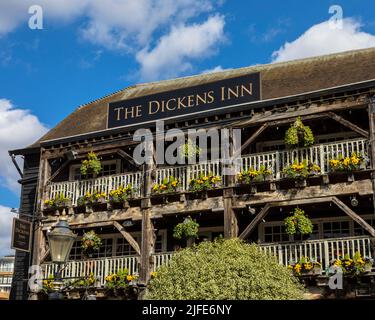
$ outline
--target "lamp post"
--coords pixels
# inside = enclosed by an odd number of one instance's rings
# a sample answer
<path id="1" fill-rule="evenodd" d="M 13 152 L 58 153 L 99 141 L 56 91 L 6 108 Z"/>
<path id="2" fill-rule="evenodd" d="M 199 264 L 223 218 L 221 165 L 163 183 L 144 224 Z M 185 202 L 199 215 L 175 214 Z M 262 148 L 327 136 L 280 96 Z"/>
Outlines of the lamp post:
<path id="1" fill-rule="evenodd" d="M 62 275 L 62 267 L 65 263 L 68 258 L 74 241 L 77 235 L 72 232 L 65 216 L 62 216 L 59 220 L 53 230 L 47 235 L 49 244 L 51 258 L 52 262 L 58 265 L 57 271 L 54 276 L 54 286 L 58 289 L 48 297 L 52 300 L 56 300 L 63 299 L 63 296 L 60 290 L 63 284 Z"/>

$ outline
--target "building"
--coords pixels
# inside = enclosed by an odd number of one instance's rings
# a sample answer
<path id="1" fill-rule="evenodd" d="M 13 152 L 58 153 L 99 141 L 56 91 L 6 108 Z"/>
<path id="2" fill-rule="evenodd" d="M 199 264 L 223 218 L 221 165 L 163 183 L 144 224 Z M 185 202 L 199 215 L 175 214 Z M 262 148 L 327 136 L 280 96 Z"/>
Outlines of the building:
<path id="1" fill-rule="evenodd" d="M 14 267 L 14 256 L 6 256 L 2 258 L 0 258 L 0 300 L 5 300 L 9 299 L 9 295 L 11 290 L 12 278 Z"/>
<path id="2" fill-rule="evenodd" d="M 64 275 L 85 275 L 91 269 L 100 280 L 98 286 L 104 285 L 106 275 L 125 266 L 139 277 L 140 282 L 147 283 L 152 270 L 169 260 L 179 242 L 172 237 L 174 226 L 190 215 L 200 224 L 199 241 L 212 239 L 221 234 L 226 238 L 234 237 L 257 242 L 265 250 L 274 254 L 283 265 L 304 256 L 316 259 L 326 268 L 332 260 L 347 253 L 351 255 L 358 251 L 364 256 L 373 256 L 374 218 L 374 190 L 375 146 L 370 142 L 375 140 L 375 49 L 365 49 L 282 63 L 255 66 L 202 75 L 131 86 L 80 107 L 34 144 L 23 149 L 10 151 L 10 156 L 24 155 L 20 214 L 34 214 L 39 218 L 35 224 L 34 246 L 32 254 L 17 252 L 12 298 L 17 299 L 27 298 L 26 272 L 29 260 L 43 267 L 45 278 L 53 273 L 53 266 L 48 260 L 47 231 L 57 222 L 56 210 L 48 210 L 44 201 L 62 194 L 72 202 L 66 209 L 70 225 L 80 237 L 84 231 L 93 230 L 102 238 L 103 246 L 90 260 L 83 259 L 79 238 L 73 248 Z M 146 128 L 152 130 L 156 145 L 155 122 L 158 118 L 165 120 L 165 130 L 173 129 L 228 128 L 230 151 L 234 142 L 233 129 L 241 129 L 241 147 L 240 170 L 233 176 L 224 176 L 223 169 L 231 165 L 217 161 L 188 165 L 166 165 L 153 162 L 139 165 L 133 159 L 133 151 L 140 142 L 132 140 L 135 129 Z M 104 204 L 97 206 L 95 210 L 79 207 L 79 200 L 88 192 L 102 191 L 107 198 L 110 191 L 120 186 L 131 184 L 137 190 L 124 208 L 111 207 Z M 315 138 L 313 145 L 287 148 L 284 141 L 285 132 L 298 117 L 311 128 Z M 290 235 L 285 232 L 284 220 L 295 207 L 303 209 L 312 220 L 313 230 L 309 235 Z M 191 192 L 189 184 L 190 180 L 211 173 L 222 178 L 220 186 L 205 193 Z M 102 172 L 86 177 L 82 176 L 80 165 L 91 150 L 101 157 Z M 259 170 L 263 167 L 271 171 L 267 179 L 247 185 L 238 182 L 238 172 L 250 169 Z M 284 171 L 297 161 L 299 165 L 305 161 L 320 167 L 313 173 L 309 172 L 303 179 L 293 179 Z M 153 186 L 171 176 L 177 177 L 182 185 L 174 193 L 166 195 L 152 193 Z M 348 170 L 338 171 L 331 162 L 356 156 L 359 160 Z"/>

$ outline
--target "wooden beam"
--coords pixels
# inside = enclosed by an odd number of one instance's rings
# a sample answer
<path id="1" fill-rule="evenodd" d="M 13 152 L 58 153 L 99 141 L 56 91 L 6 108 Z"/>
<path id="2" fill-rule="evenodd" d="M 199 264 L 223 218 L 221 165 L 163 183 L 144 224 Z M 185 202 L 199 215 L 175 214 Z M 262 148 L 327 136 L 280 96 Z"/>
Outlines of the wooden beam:
<path id="1" fill-rule="evenodd" d="M 371 164 L 371 168 L 372 172 L 371 173 L 372 188 L 373 194 L 372 193 L 373 205 L 373 209 L 375 214 L 375 96 L 374 96 L 369 99 L 368 109 L 369 127 L 369 141 L 370 139 L 369 148 L 369 155 Z"/>
<path id="2" fill-rule="evenodd" d="M 255 140 L 268 126 L 268 124 L 267 123 L 263 123 L 261 127 L 244 142 L 241 147 L 241 152 Z"/>
<path id="3" fill-rule="evenodd" d="M 366 138 L 370 137 L 369 136 L 369 133 L 365 130 L 363 129 L 351 122 L 338 115 L 333 112 L 328 112 L 328 116 L 334 120 L 338 122 L 355 132 L 356 132 Z"/>
<path id="4" fill-rule="evenodd" d="M 141 253 L 140 248 L 137 242 L 131 235 L 131 234 L 126 231 L 125 228 L 116 221 L 113 221 L 113 224 L 116 228 L 123 236 L 133 248 L 139 256 Z"/>
<path id="5" fill-rule="evenodd" d="M 332 197 L 326 197 L 312 198 L 302 199 L 283 201 L 279 201 L 266 204 L 262 209 L 239 236 L 240 239 L 246 239 L 251 233 L 261 220 L 265 218 L 271 208 L 275 207 L 294 206 L 303 205 L 314 204 L 318 203 L 331 202 L 337 205 L 339 209 L 340 209 L 367 231 L 373 237 L 375 237 L 375 229 L 370 225 L 363 219 L 340 200 L 334 196 Z"/>
<path id="6" fill-rule="evenodd" d="M 293 206 L 303 205 L 315 203 L 329 202 L 333 202 L 333 197 L 318 197 L 320 198 L 315 198 L 299 199 L 283 201 L 279 201 L 268 203 L 261 210 L 240 235 L 239 237 L 240 239 L 244 239 L 248 237 L 253 230 L 258 224 L 268 213 L 270 209 L 274 207 Z"/>
<path id="7" fill-rule="evenodd" d="M 232 127 L 245 127 L 256 126 L 262 124 L 266 122 L 276 121 L 280 120 L 299 116 L 304 117 L 310 115 L 329 112 L 334 111 L 346 110 L 351 109 L 362 108 L 366 107 L 366 103 L 365 99 L 358 99 L 357 101 L 351 102 L 338 102 L 331 104 L 325 104 L 318 106 L 311 106 L 307 108 L 301 110 L 295 111 L 291 111 L 276 113 L 269 111 L 265 114 L 256 114 L 251 118 L 247 120 L 242 120 L 231 124 Z"/>
<path id="8" fill-rule="evenodd" d="M 118 154 L 123 158 L 128 161 L 131 165 L 137 168 L 140 166 L 136 164 L 132 156 L 131 156 L 126 152 L 121 149 L 119 149 L 118 151 L 117 149 L 117 154 Z"/>
<path id="9" fill-rule="evenodd" d="M 332 201 L 345 213 L 356 222 L 364 229 L 373 237 L 375 237 L 375 229 L 356 213 L 344 203 L 339 199 L 337 197 L 333 197 Z"/>
<path id="10" fill-rule="evenodd" d="M 69 159 L 65 160 L 64 162 L 55 172 L 46 182 L 47 184 L 50 183 L 62 170 L 72 161 Z"/>
<path id="11" fill-rule="evenodd" d="M 43 264 L 47 258 L 50 252 L 50 249 L 47 249 L 45 253 L 40 260 L 40 264 Z"/>
<path id="12" fill-rule="evenodd" d="M 239 238 L 242 239 L 242 240 L 247 238 L 255 227 L 256 227 L 261 220 L 265 217 L 272 206 L 269 202 L 268 204 L 265 205 L 261 210 L 250 223 L 240 235 Z"/>

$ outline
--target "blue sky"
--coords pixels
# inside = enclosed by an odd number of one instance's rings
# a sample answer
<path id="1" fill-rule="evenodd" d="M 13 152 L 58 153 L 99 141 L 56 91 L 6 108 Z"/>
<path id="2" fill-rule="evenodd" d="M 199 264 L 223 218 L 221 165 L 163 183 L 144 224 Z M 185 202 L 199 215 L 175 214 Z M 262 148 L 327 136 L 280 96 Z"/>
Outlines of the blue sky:
<path id="1" fill-rule="evenodd" d="M 164 79 L 201 73 L 210 70 L 219 70 L 280 61 L 333 52 L 375 46 L 375 17 L 372 0 L 332 1 L 265 1 L 161 0 L 104 0 L 0 0 L 0 238 L 7 236 L 9 218 L 1 220 L 10 207 L 19 207 L 19 189 L 16 182 L 17 175 L 5 150 L 26 146 L 56 124 L 80 105 L 135 83 Z M 31 30 L 28 25 L 29 15 L 28 8 L 34 4 L 39 4 L 43 10 L 43 30 Z M 334 31 L 330 30 L 327 21 L 333 16 L 328 12 L 330 5 L 340 5 L 343 11 L 344 26 Z"/>

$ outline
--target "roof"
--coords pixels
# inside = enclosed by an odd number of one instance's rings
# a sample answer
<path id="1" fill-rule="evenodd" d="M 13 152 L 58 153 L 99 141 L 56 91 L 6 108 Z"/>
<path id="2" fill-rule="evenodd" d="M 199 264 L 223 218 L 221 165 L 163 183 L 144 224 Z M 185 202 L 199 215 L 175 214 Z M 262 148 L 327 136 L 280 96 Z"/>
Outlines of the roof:
<path id="1" fill-rule="evenodd" d="M 193 76 L 155 82 L 134 85 L 79 107 L 36 142 L 30 148 L 39 146 L 41 141 L 56 140 L 66 137 L 86 134 L 93 132 L 105 130 L 107 122 L 107 107 L 109 102 L 139 97 L 160 92 L 178 89 L 238 76 L 256 72 L 261 72 L 262 98 L 264 100 L 280 98 L 328 88 L 336 87 L 375 79 L 375 48 L 370 48 L 327 55 L 285 62 L 253 66 Z"/>

